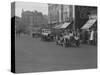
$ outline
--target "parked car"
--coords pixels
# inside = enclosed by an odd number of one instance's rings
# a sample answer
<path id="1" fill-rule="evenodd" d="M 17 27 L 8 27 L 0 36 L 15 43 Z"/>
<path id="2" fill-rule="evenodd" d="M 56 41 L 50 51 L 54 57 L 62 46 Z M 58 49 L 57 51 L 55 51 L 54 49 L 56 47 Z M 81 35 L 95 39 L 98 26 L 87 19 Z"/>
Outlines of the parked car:
<path id="1" fill-rule="evenodd" d="M 53 37 L 51 29 L 42 29 L 41 32 L 41 40 L 50 41 L 54 40 L 53 39 Z"/>

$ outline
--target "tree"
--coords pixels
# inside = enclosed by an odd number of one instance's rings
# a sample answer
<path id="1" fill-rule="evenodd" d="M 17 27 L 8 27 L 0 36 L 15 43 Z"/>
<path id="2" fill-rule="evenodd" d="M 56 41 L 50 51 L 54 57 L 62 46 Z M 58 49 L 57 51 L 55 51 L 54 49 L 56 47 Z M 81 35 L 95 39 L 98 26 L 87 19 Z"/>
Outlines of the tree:
<path id="1" fill-rule="evenodd" d="M 22 33 L 25 33 L 27 28 L 26 22 L 25 24 L 21 19 L 22 18 L 15 18 L 15 30 L 16 34 L 20 34 L 19 35 Z"/>

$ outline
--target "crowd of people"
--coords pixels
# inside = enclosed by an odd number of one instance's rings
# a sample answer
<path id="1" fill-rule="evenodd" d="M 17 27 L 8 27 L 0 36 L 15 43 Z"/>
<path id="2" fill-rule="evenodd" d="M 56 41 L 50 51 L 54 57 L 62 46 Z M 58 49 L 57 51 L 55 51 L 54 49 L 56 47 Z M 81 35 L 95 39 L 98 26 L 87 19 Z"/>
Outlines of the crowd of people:
<path id="1" fill-rule="evenodd" d="M 65 30 L 58 35 L 56 35 L 55 40 L 57 45 L 68 47 L 80 47 L 81 44 L 96 45 L 97 45 L 97 31 L 93 30 L 94 29 L 88 30 L 81 30 L 77 29 L 76 31 L 70 30 Z"/>
<path id="2" fill-rule="evenodd" d="M 67 47 L 73 47 L 71 46 L 79 47 L 80 45 L 80 35 L 78 31 L 66 30 L 64 30 L 60 35 L 56 35 L 55 40 L 57 45 L 59 45 Z"/>

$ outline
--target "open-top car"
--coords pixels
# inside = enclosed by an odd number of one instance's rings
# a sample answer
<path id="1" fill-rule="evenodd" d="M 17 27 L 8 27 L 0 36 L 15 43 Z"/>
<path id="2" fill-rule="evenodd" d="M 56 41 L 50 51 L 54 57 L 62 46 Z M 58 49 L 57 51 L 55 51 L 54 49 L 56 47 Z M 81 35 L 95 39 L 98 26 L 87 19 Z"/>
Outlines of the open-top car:
<path id="1" fill-rule="evenodd" d="M 41 40 L 50 41 L 54 40 L 53 39 L 53 37 L 51 29 L 42 29 L 41 32 Z"/>

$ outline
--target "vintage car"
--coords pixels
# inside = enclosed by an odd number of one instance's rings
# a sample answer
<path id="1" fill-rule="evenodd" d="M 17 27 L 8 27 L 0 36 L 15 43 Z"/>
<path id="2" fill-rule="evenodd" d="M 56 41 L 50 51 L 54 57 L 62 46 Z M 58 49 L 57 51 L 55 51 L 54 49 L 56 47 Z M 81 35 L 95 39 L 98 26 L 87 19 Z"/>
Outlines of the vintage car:
<path id="1" fill-rule="evenodd" d="M 41 32 L 41 40 L 50 41 L 54 40 L 53 39 L 53 37 L 51 29 L 42 29 Z"/>

